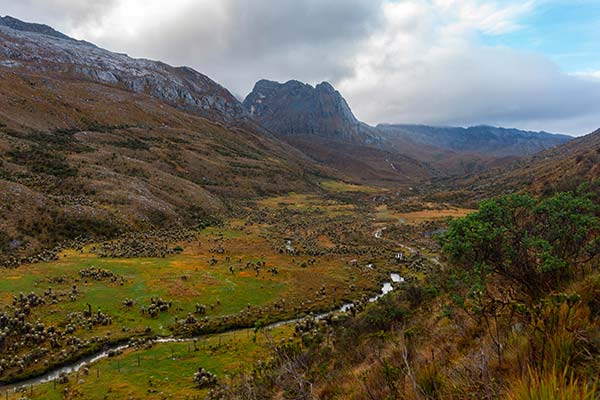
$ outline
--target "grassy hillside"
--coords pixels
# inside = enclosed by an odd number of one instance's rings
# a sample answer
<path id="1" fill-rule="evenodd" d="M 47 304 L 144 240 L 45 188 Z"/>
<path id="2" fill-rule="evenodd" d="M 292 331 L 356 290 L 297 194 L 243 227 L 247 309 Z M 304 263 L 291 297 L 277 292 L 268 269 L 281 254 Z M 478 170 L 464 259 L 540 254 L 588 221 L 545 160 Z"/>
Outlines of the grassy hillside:
<path id="1" fill-rule="evenodd" d="M 522 190 L 541 195 L 549 195 L 556 192 L 576 190 L 581 184 L 591 184 L 600 178 L 600 130 L 573 140 L 567 143 L 539 153 L 531 157 L 507 163 L 506 165 L 481 173 L 473 174 L 438 182 L 441 187 L 446 187 L 451 191 L 460 188 L 471 192 L 481 199 L 494 195 L 509 193 Z"/>
<path id="2" fill-rule="evenodd" d="M 114 236 L 125 231 L 180 226 L 191 226 L 210 215 L 222 214 L 233 208 L 238 200 L 297 190 L 314 190 L 311 174 L 323 174 L 322 170 L 296 150 L 250 123 L 241 122 L 236 125 L 225 125 L 180 111 L 146 95 L 136 94 L 110 86 L 58 76 L 52 77 L 0 69 L 0 216 L 0 246 L 17 255 L 29 254 L 64 240 L 71 240 L 81 236 L 97 238 Z"/>

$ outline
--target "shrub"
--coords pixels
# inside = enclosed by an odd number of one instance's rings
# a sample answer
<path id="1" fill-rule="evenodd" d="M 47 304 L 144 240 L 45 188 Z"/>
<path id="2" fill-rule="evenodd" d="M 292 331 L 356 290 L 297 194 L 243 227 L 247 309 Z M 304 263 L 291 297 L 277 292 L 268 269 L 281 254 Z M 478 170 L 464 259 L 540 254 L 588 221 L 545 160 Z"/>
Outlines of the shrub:
<path id="1" fill-rule="evenodd" d="M 393 296 L 384 296 L 383 298 L 379 299 L 377 303 L 369 305 L 366 310 L 364 318 L 366 323 L 371 329 L 386 330 L 390 328 L 394 322 L 402 322 L 407 315 L 407 310 L 397 304 L 394 300 Z"/>
<path id="2" fill-rule="evenodd" d="M 8 250 L 10 242 L 10 237 L 5 232 L 0 230 L 0 252 L 5 252 Z"/>
<path id="3" fill-rule="evenodd" d="M 555 288 L 560 284 L 577 273 L 580 266 L 598 256 L 600 221 L 596 214 L 598 209 L 591 200 L 568 193 L 561 193 L 545 200 L 537 200 L 527 195 L 510 195 L 482 202 L 478 212 L 452 222 L 447 233 L 440 238 L 443 250 L 453 264 L 460 266 L 459 272 L 473 284 L 483 284 L 489 274 L 496 274 L 515 284 L 526 294 L 533 298 L 537 298 Z"/>
<path id="4" fill-rule="evenodd" d="M 52 245 L 58 242 L 72 240 L 78 237 L 109 238 L 117 236 L 122 230 L 117 221 L 101 218 L 91 215 L 75 215 L 59 210 L 50 210 L 37 218 L 20 221 L 18 228 L 21 233 L 25 235 L 34 237 L 42 243 L 46 245 Z"/>
<path id="5" fill-rule="evenodd" d="M 147 150 L 151 149 L 149 144 L 138 139 L 132 138 L 127 138 L 126 140 L 112 143 L 113 146 L 135 150 Z"/>
<path id="6" fill-rule="evenodd" d="M 65 156 L 59 153 L 46 151 L 40 146 L 35 146 L 28 150 L 16 150 L 9 153 L 13 161 L 17 164 L 27 166 L 32 172 L 40 174 L 52 175 L 58 178 L 64 178 L 76 176 L 78 172 L 76 168 L 70 166 L 67 161 Z"/>

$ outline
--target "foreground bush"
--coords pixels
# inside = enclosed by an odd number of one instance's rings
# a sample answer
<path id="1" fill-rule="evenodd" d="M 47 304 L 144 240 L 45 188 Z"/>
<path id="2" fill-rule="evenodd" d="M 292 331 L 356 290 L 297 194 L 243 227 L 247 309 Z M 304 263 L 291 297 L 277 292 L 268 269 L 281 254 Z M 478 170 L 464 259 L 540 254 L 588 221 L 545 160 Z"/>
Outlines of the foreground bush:
<path id="1" fill-rule="evenodd" d="M 441 238 L 443 250 L 450 262 L 459 267 L 458 272 L 464 273 L 461 279 L 470 281 L 473 285 L 483 284 L 490 275 L 496 275 L 514 285 L 531 299 L 535 299 L 551 291 L 570 278 L 581 276 L 585 273 L 584 268 L 600 254 L 600 220 L 597 215 L 599 209 L 591 200 L 568 193 L 560 193 L 549 199 L 538 200 L 526 195 L 510 195 L 482 202 L 478 212 L 453 222 L 445 236 Z"/>

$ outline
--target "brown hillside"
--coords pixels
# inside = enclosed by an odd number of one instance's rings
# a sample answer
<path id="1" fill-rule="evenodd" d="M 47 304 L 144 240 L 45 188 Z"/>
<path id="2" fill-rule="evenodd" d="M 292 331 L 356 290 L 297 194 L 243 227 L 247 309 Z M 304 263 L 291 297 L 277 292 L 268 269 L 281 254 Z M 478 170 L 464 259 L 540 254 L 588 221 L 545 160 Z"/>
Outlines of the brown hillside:
<path id="1" fill-rule="evenodd" d="M 450 187 L 467 187 L 483 196 L 525 190 L 538 194 L 547 194 L 559 191 L 567 191 L 576 189 L 582 183 L 591 182 L 600 178 L 600 130 L 573 140 L 565 144 L 557 146 L 527 158 L 513 162 L 504 167 L 493 169 L 482 174 L 475 174 L 463 179 L 446 182 Z"/>
<path id="2" fill-rule="evenodd" d="M 79 235 L 110 235 L 123 230 L 192 223 L 195 217 L 222 212 L 236 200 L 266 194 L 310 189 L 306 174 L 320 172 L 299 152 L 248 122 L 228 126 L 180 111 L 148 95 L 138 94 L 109 85 L 80 80 L 60 75 L 40 75 L 23 70 L 0 68 L 0 230 L 5 238 L 3 242 L 18 253 L 30 251 L 62 239 L 71 239 Z"/>

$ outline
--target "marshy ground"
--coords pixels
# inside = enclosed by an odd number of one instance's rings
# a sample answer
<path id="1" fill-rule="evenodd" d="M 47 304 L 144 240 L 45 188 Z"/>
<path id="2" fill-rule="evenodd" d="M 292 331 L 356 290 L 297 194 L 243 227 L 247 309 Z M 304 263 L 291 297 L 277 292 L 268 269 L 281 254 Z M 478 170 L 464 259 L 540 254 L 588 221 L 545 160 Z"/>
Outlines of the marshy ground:
<path id="1" fill-rule="evenodd" d="M 242 209 L 219 225 L 172 236 L 186 239 L 162 244 L 173 251 L 148 257 L 157 242 L 156 234 L 142 250 L 127 250 L 148 236 L 92 244 L 64 251 L 56 261 L 26 265 L 4 270 L 0 282 L 0 310 L 6 318 L 15 317 L 4 337 L 0 380 L 4 382 L 18 381 L 70 363 L 87 354 L 92 354 L 111 344 L 137 340 L 136 345 L 101 360 L 63 379 L 23 389 L 23 393 L 8 393 L 8 398 L 70 398 L 103 399 L 144 398 L 203 398 L 205 392 L 195 388 L 191 378 L 200 366 L 225 379 L 239 373 L 265 355 L 270 343 L 280 340 L 293 340 L 293 327 L 286 325 L 266 330 L 260 328 L 272 323 L 335 309 L 346 303 L 358 301 L 379 292 L 383 281 L 392 273 L 404 268 L 403 275 L 417 280 L 425 271 L 409 267 L 424 262 L 437 252 L 433 241 L 425 232 L 443 226 L 447 217 L 466 215 L 469 210 L 442 204 L 427 203 L 421 208 L 385 190 L 336 182 L 324 182 L 325 193 L 318 195 L 293 194 L 261 200 Z M 198 342 L 148 343 L 145 339 L 160 337 L 198 337 Z M 406 260 L 421 258 L 401 267 L 396 257 L 399 252 L 406 253 Z"/>

